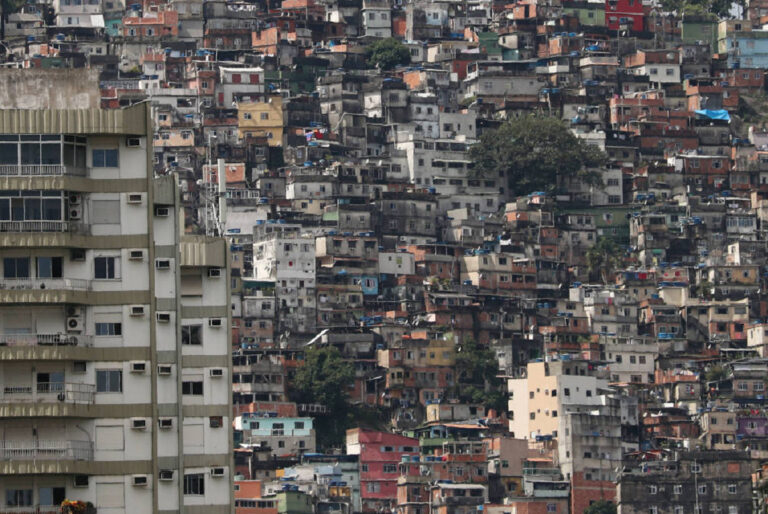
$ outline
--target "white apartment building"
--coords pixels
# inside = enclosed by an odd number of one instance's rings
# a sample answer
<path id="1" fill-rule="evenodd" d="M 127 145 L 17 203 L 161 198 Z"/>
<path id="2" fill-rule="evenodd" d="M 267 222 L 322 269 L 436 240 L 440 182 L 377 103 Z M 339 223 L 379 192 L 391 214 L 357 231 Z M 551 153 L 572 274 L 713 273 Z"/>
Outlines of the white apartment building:
<path id="1" fill-rule="evenodd" d="M 316 320 L 316 280 L 315 235 L 303 233 L 300 225 L 274 223 L 270 220 L 254 227 L 253 260 L 254 279 L 258 281 L 274 282 L 277 307 L 278 330 L 281 334 L 288 330 L 293 332 L 308 333 L 314 331 Z"/>
<path id="2" fill-rule="evenodd" d="M 99 110 L 96 97 L 90 108 L 26 110 L 7 108 L 0 112 L 0 346 L 0 512 L 50 512 L 65 499 L 91 502 L 99 513 L 230 513 L 232 501 L 231 356 L 227 245 L 223 239 L 181 236 L 178 190 L 173 176 L 152 176 L 152 126 L 148 102 L 119 110 Z"/>

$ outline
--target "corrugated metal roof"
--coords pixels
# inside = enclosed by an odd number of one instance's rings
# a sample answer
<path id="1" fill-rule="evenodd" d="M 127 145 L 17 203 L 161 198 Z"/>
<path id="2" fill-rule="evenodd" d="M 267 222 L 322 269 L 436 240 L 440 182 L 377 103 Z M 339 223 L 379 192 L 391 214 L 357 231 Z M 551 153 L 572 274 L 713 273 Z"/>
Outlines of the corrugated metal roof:
<path id="1" fill-rule="evenodd" d="M 144 104 L 139 104 L 123 109 L 6 109 L 0 110 L 0 133 L 13 134 L 105 134 L 146 135 L 147 129 L 146 120 L 148 107 Z"/>

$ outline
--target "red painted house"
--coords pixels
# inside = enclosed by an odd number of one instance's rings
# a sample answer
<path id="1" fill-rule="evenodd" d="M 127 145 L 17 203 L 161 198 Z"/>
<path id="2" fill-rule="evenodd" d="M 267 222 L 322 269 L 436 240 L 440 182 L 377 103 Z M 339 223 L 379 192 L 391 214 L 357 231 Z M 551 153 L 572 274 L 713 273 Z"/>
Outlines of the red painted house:
<path id="1" fill-rule="evenodd" d="M 358 428 L 349 430 L 346 434 L 346 444 L 347 454 L 359 456 L 360 476 L 360 486 L 363 512 L 375 512 L 390 511 L 397 504 L 397 481 L 400 474 L 399 465 L 404 457 L 418 458 L 419 452 L 419 443 L 417 439 L 411 438 L 389 433 Z M 418 475 L 418 466 L 407 466 L 408 474 Z"/>
<path id="2" fill-rule="evenodd" d="M 626 24 L 630 31 L 642 31 L 644 27 L 644 17 L 643 4 L 642 0 L 606 0 L 605 7 L 605 17 L 606 25 L 609 30 L 619 30 L 620 25 Z"/>

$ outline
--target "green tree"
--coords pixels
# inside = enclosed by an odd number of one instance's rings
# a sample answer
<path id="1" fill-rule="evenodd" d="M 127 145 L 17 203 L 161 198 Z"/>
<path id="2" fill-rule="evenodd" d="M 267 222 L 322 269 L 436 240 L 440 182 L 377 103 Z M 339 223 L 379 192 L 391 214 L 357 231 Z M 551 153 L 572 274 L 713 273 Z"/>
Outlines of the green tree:
<path id="1" fill-rule="evenodd" d="M 458 345 L 455 365 L 456 377 L 455 393 L 462 402 L 484 405 L 488 409 L 494 409 L 498 412 L 505 411 L 506 398 L 502 391 L 503 381 L 497 377 L 499 372 L 498 361 L 494 352 L 477 344 L 474 340 L 468 340 Z"/>
<path id="2" fill-rule="evenodd" d="M 558 178 L 581 176 L 589 183 L 598 184 L 602 182 L 598 173 L 588 170 L 605 164 L 606 156 L 602 151 L 574 135 L 562 121 L 554 117 L 540 116 L 526 116 L 508 121 L 496 130 L 483 133 L 478 143 L 472 146 L 469 151 L 469 157 L 474 162 L 473 174 L 490 177 L 506 177 L 509 191 L 517 195 L 522 195 L 537 191 L 551 191 L 556 187 Z"/>
<path id="3" fill-rule="evenodd" d="M 586 258 L 588 269 L 591 275 L 598 274 L 605 285 L 609 278 L 621 264 L 621 248 L 612 239 L 601 237 L 594 246 L 587 251 Z"/>
<path id="4" fill-rule="evenodd" d="M 366 47 L 366 59 L 371 67 L 377 67 L 382 70 L 390 70 L 399 65 L 405 65 L 410 63 L 410 52 L 406 46 L 394 38 L 386 38 L 378 41 Z"/>
<path id="5" fill-rule="evenodd" d="M 704 378 L 706 382 L 718 381 L 727 378 L 728 374 L 723 366 L 716 364 L 707 369 L 704 374 Z"/>
<path id="6" fill-rule="evenodd" d="M 613 502 L 605 500 L 600 500 L 595 502 L 590 505 L 584 510 L 584 514 L 616 514 L 617 510 L 616 506 Z"/>
<path id="7" fill-rule="evenodd" d="M 303 364 L 298 367 L 292 383 L 291 398 L 298 403 L 317 403 L 326 406 L 328 410 L 327 414 L 315 418 L 316 430 L 318 437 L 318 444 L 325 447 L 340 443 L 350 420 L 350 408 L 347 391 L 354 379 L 354 369 L 352 364 L 344 359 L 336 347 L 318 347 L 314 346 L 305 352 Z"/>

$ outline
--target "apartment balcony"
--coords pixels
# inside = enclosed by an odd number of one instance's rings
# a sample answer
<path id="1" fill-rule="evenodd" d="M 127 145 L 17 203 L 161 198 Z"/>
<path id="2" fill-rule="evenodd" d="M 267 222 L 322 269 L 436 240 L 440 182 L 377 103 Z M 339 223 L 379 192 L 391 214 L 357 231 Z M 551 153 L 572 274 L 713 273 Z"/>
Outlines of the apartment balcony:
<path id="1" fill-rule="evenodd" d="M 11 507 L 6 507 L 0 508 L 0 514 L 59 514 L 61 511 L 61 507 L 57 506 L 44 506 L 39 506 Z"/>
<path id="2" fill-rule="evenodd" d="M 71 334 L 66 334 L 59 333 L 55 334 L 0 334 L 0 346 L 17 347 L 56 346 L 70 346 L 91 347 L 93 344 L 93 336 L 89 335 Z"/>
<path id="3" fill-rule="evenodd" d="M 71 460 L 88 461 L 93 460 L 93 444 L 89 441 L 47 440 L 37 440 L 33 441 L 21 440 L 2 440 L 0 444 L 0 458 L 4 461 L 59 460 Z"/>
<path id="4" fill-rule="evenodd" d="M 0 232 L 31 232 L 35 233 L 40 232 L 68 232 L 77 225 L 62 220 L 52 221 L 6 221 L 0 221 Z"/>
<path id="5" fill-rule="evenodd" d="M 89 289 L 90 281 L 83 279 L 44 278 L 38 279 L 23 278 L 19 279 L 0 279 L 0 291 L 5 290 L 44 290 L 48 289 L 55 290 L 75 290 L 84 291 Z"/>
<path id="6" fill-rule="evenodd" d="M 49 404 L 53 403 L 70 404 L 93 404 L 96 388 L 93 384 L 54 382 L 50 383 L 38 383 L 34 385 L 5 385 L 0 393 L 0 404 Z"/>
<path id="7" fill-rule="evenodd" d="M 18 165 L 0 165 L 0 177 L 27 176 L 85 176 L 85 168 L 62 165 L 36 164 L 22 164 Z"/>

